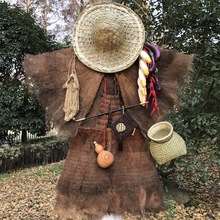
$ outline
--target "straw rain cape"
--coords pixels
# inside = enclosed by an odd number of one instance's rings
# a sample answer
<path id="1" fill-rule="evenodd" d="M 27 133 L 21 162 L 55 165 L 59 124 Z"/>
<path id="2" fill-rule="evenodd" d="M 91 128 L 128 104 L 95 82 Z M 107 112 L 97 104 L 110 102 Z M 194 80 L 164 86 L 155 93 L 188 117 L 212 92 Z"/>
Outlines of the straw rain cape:
<path id="1" fill-rule="evenodd" d="M 72 119 L 68 122 L 64 121 L 64 110 L 65 90 L 63 86 L 67 80 L 70 61 L 73 56 L 73 49 L 65 49 L 57 51 L 35 55 L 26 55 L 23 63 L 27 77 L 30 82 L 30 89 L 37 94 L 39 100 L 45 108 L 48 114 L 53 122 L 59 130 L 59 137 L 70 139 L 70 146 L 63 170 L 57 185 L 57 199 L 55 210 L 62 215 L 74 217 L 83 214 L 95 219 L 107 213 L 122 214 L 126 211 L 133 213 L 139 213 L 148 210 L 157 210 L 163 208 L 162 190 L 161 183 L 149 151 L 149 145 L 147 137 L 147 132 L 150 126 L 160 120 L 170 112 L 175 104 L 178 104 L 177 94 L 190 72 L 192 61 L 192 57 L 169 50 L 161 50 L 161 58 L 157 64 L 160 74 L 162 89 L 158 96 L 158 103 L 160 110 L 160 117 L 155 113 L 151 118 L 146 109 L 142 106 L 138 106 L 127 110 L 132 118 L 139 124 L 134 135 L 128 135 L 123 141 L 123 145 L 122 150 L 119 150 L 119 140 L 112 130 L 111 146 L 106 145 L 113 154 L 115 158 L 114 162 L 109 168 L 103 169 L 98 166 L 96 160 L 97 155 L 94 149 L 94 140 L 105 146 L 106 140 L 103 131 L 109 121 L 113 122 L 122 116 L 123 112 L 118 112 L 111 115 L 111 117 L 103 116 L 75 123 Z M 127 106 L 139 103 L 137 91 L 138 65 L 138 60 L 128 68 L 114 74 L 106 74 L 95 71 L 86 66 L 77 59 L 75 65 L 80 88 L 79 93 L 79 111 L 75 119 L 98 114 L 105 111 L 110 111 L 119 108 L 123 105 Z M 104 98 L 104 87 L 106 92 Z"/>

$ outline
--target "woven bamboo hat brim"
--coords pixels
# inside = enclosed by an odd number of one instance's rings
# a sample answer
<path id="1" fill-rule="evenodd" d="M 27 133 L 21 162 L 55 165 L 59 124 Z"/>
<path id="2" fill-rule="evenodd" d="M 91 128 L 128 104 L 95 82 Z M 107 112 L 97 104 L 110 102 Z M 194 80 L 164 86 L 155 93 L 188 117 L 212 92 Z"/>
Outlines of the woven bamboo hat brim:
<path id="1" fill-rule="evenodd" d="M 181 136 L 175 132 L 173 132 L 172 138 L 163 143 L 159 143 L 157 142 L 151 141 L 150 146 L 150 151 L 152 156 L 158 164 L 162 165 L 170 161 L 183 155 L 186 155 L 187 152 L 185 143 Z"/>
<path id="2" fill-rule="evenodd" d="M 139 56 L 145 40 L 145 32 L 143 23 L 136 13 L 129 8 L 120 4 L 114 3 L 98 3 L 84 10 L 79 16 L 74 26 L 73 37 L 72 43 L 75 52 L 80 61 L 92 69 L 100 72 L 111 73 L 117 72 L 125 69 L 132 65 Z"/>

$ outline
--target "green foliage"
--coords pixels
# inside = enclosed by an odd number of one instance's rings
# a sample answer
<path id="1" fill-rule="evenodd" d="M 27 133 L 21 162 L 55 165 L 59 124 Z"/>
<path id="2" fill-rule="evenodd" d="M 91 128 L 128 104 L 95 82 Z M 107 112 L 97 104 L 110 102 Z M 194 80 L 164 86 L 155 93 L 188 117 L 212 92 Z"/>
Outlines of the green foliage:
<path id="1" fill-rule="evenodd" d="M 48 168 L 48 170 L 56 175 L 60 175 L 63 169 L 64 165 L 64 163 L 59 163 L 61 164 L 57 164 L 53 166 Z"/>
<path id="2" fill-rule="evenodd" d="M 23 59 L 26 53 L 35 54 L 55 50 L 61 47 L 53 40 L 53 36 L 47 36 L 42 29 L 34 20 L 31 15 L 24 12 L 18 7 L 12 7 L 5 3 L 0 3 L 0 82 L 0 141 L 10 141 L 13 137 L 13 132 L 15 137 L 19 131 L 28 131 L 32 133 L 40 133 L 45 130 L 45 112 L 39 104 L 37 100 L 33 95 L 28 93 L 27 87 L 25 84 L 25 76 L 22 64 Z M 8 131 L 12 132 L 10 135 Z"/>
<path id="3" fill-rule="evenodd" d="M 48 167 L 39 167 L 39 168 L 35 173 L 35 175 L 42 177 L 40 176 L 47 176 L 48 174 L 48 170 L 51 173 L 55 174 L 56 176 L 60 175 L 63 169 L 64 165 L 64 163 L 60 162 L 60 163 L 52 165 Z"/>
<path id="4" fill-rule="evenodd" d="M 193 73 L 189 83 L 181 92 L 179 95 L 181 102 L 180 106 L 174 110 L 172 114 L 167 118 L 174 126 L 174 130 L 180 134 L 185 139 L 187 146 L 188 156 L 176 159 L 173 166 L 166 165 L 157 168 L 162 172 L 171 173 L 173 169 L 179 173 L 178 180 L 182 179 L 181 171 L 184 170 L 191 172 L 195 179 L 202 179 L 206 182 L 209 178 L 209 166 L 220 161 L 220 153 L 219 149 L 220 143 L 220 88 L 220 50 L 220 35 L 219 20 L 220 12 L 219 1 L 197 0 L 194 1 L 182 0 L 176 1 L 150 1 L 151 9 L 153 11 L 151 19 L 154 24 L 154 36 L 152 37 L 159 47 L 165 45 L 170 48 L 187 53 L 194 54 Z M 206 154 L 206 167 L 200 162 L 200 154 Z"/>
<path id="5" fill-rule="evenodd" d="M 3 173 L 1 174 L 0 175 L 0 179 L 7 178 L 9 178 L 11 175 L 8 173 Z"/>
<path id="6" fill-rule="evenodd" d="M 220 71 L 220 54 L 219 50 L 220 42 L 220 31 L 216 24 L 219 22 L 218 17 L 220 10 L 217 2 L 210 5 L 210 1 L 192 1 L 194 2 L 182 1 L 178 1 L 178 5 L 181 2 L 181 10 L 174 12 L 173 10 L 173 16 L 177 17 L 176 21 L 183 19 L 182 22 L 187 25 L 186 32 L 190 30 L 187 35 L 182 34 L 181 41 L 178 36 L 178 43 L 173 42 L 174 36 L 168 39 L 170 39 L 169 45 L 173 41 L 172 45 L 175 49 L 180 49 L 184 51 L 188 51 L 195 54 L 194 63 L 194 73 L 188 86 L 179 94 L 181 101 L 181 105 L 170 115 L 170 119 L 174 125 L 175 130 L 181 134 L 187 142 L 188 147 L 191 153 L 195 153 L 205 146 L 209 146 L 212 147 L 212 155 L 220 157 L 219 148 L 220 132 L 220 79 L 219 75 Z M 172 29 L 178 29 L 181 23 L 172 26 Z M 183 43 L 187 41 L 187 45 Z"/>
<path id="7" fill-rule="evenodd" d="M 154 38 L 158 43 L 159 45 L 166 44 L 175 49 L 181 51 L 193 53 L 198 52 L 197 49 L 202 49 L 207 39 L 215 39 L 217 36 L 217 32 L 219 32 L 219 1 L 217 0 L 212 1 L 206 0 L 196 0 L 192 1 L 186 0 L 179 0 L 177 1 L 152 1 L 150 2 L 152 10 L 154 11 L 152 18 L 153 22 L 155 25 L 155 33 Z"/>
<path id="8" fill-rule="evenodd" d="M 23 57 L 27 53 L 35 54 L 54 50 L 58 48 L 58 45 L 53 41 L 53 37 L 45 35 L 44 30 L 38 25 L 35 22 L 31 15 L 24 12 L 18 7 L 11 7 L 6 3 L 0 3 L 0 12 L 1 10 L 0 19 L 0 28 L 1 32 L 0 37 L 0 43 L 1 47 L 0 54 L 1 59 L 0 62 L 0 69 L 2 74 L 10 74 L 13 72 L 17 75 L 21 75 Z"/>
<path id="9" fill-rule="evenodd" d="M 46 164 L 59 161 L 63 159 L 65 159 L 67 153 L 68 147 L 69 146 L 67 141 L 61 141 L 54 139 L 48 138 L 50 139 L 44 139 L 40 141 L 24 144 L 26 145 L 5 146 L 1 146 L 0 149 L 0 172 L 6 172 L 13 169 L 17 169 L 21 167 L 26 167 L 43 164 Z M 62 165 L 61 167 L 57 167 L 50 171 L 52 171 L 58 173 L 59 173 L 62 168 Z"/>
<path id="10" fill-rule="evenodd" d="M 46 174 L 40 169 L 36 171 L 35 174 L 36 175 L 40 177 L 44 176 Z"/>
<path id="11" fill-rule="evenodd" d="M 16 86 L 13 82 L 6 83 L 2 83 L 2 85 L 0 88 L 0 133 L 1 136 L 0 139 L 9 143 L 11 143 L 13 138 L 22 130 L 28 131 L 32 133 L 39 133 L 43 130 L 45 130 L 45 111 L 39 103 L 34 95 L 28 93 L 26 86 L 18 82 Z M 5 133 L 5 131 L 14 131 L 9 133 L 9 132 Z"/>
<path id="12" fill-rule="evenodd" d="M 172 198 L 173 197 L 167 197 L 169 198 L 165 198 L 164 201 L 165 205 L 167 209 L 167 220 L 171 220 L 174 219 L 175 214 L 177 214 L 177 210 L 176 207 L 177 205 Z"/>
<path id="13" fill-rule="evenodd" d="M 12 161 L 16 160 L 21 154 L 21 148 L 19 147 L 14 147 L 12 148 L 8 146 L 3 147 L 5 148 L 0 148 L 0 156 L 1 160 L 0 161 L 0 165 L 4 164 L 3 163 L 3 160 Z"/>

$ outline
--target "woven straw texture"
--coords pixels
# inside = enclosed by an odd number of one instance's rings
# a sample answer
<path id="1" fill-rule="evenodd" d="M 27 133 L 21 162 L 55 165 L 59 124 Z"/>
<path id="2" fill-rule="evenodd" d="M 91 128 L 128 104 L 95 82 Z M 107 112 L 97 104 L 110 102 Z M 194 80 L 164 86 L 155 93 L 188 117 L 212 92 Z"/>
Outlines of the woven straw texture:
<path id="1" fill-rule="evenodd" d="M 87 66 L 100 72 L 111 73 L 123 70 L 131 66 L 138 57 L 145 41 L 145 32 L 143 24 L 139 17 L 128 7 L 115 3 L 104 3 L 100 4 L 96 4 L 85 10 L 80 14 L 74 26 L 73 37 L 73 48 L 78 58 Z"/>
<path id="2" fill-rule="evenodd" d="M 63 87 L 68 78 L 69 65 L 73 55 L 73 49 L 71 48 L 35 55 L 26 55 L 23 65 L 24 63 L 25 72 L 31 86 L 31 90 L 34 90 L 41 104 L 47 111 L 48 117 L 52 120 L 54 125 L 59 129 L 59 137 L 64 138 L 73 137 L 77 134 L 77 130 L 81 123 L 67 122 L 64 121 L 64 113 L 63 108 L 65 97 L 65 90 Z M 158 94 L 158 100 L 160 111 L 160 117 L 156 114 L 149 118 L 149 112 L 141 106 L 129 109 L 129 112 L 134 119 L 138 122 L 142 132 L 147 139 L 147 132 L 150 126 L 163 119 L 163 117 L 169 114 L 175 104 L 178 105 L 178 97 L 177 95 L 184 83 L 184 79 L 189 75 L 192 62 L 192 57 L 184 54 L 177 53 L 171 50 L 161 50 L 161 58 L 157 65 L 159 70 L 163 91 Z M 76 60 L 76 71 L 80 86 L 80 103 L 77 119 L 84 117 L 90 113 L 100 113 L 99 104 L 96 111 L 91 112 L 91 107 L 95 99 L 101 99 L 97 94 L 98 89 L 104 90 L 100 86 L 103 76 L 104 75 L 89 68 L 77 59 Z M 138 66 L 138 62 L 135 62 L 131 67 L 116 74 L 117 78 L 114 82 L 119 84 L 119 88 L 123 101 L 120 106 L 125 105 L 132 105 L 139 102 L 137 91 Z M 115 74 L 107 74 L 109 77 Z M 103 98 L 99 101 L 103 103 Z"/>
<path id="3" fill-rule="evenodd" d="M 159 122 L 150 127 L 150 128 L 147 133 L 149 138 L 153 141 L 161 143 L 162 141 L 162 143 L 169 140 L 171 137 L 173 133 L 173 127 L 170 123 L 166 121 L 161 121 L 163 122 Z"/>
<path id="4" fill-rule="evenodd" d="M 134 136 L 130 135 L 123 141 L 123 151 L 118 151 L 118 140 L 114 133 L 112 136 L 112 147 L 111 151 L 115 158 L 114 163 L 108 168 L 104 169 L 99 167 L 96 161 L 97 155 L 94 149 L 94 140 L 103 144 L 103 130 L 83 129 L 80 128 L 78 134 L 72 142 L 65 163 L 64 168 L 57 185 L 57 197 L 55 211 L 62 216 L 68 217 L 69 215 L 74 218 L 80 213 L 87 213 L 93 216 L 102 215 L 107 213 L 122 214 L 126 211 L 133 213 L 139 213 L 145 210 L 157 210 L 163 208 L 162 189 L 159 177 L 154 166 L 154 162 L 149 152 L 149 148 L 146 144 L 141 132 L 137 129 Z"/>
<path id="5" fill-rule="evenodd" d="M 159 143 L 152 141 L 151 140 L 150 147 L 150 151 L 152 156 L 157 162 L 157 163 L 161 165 L 166 163 L 170 161 L 183 155 L 186 155 L 187 152 L 185 143 L 181 136 L 175 132 L 173 132 L 173 135 L 170 140 L 163 143 Z"/>
<path id="6" fill-rule="evenodd" d="M 65 89 L 63 88 L 68 76 L 69 63 L 73 55 L 73 49 L 71 48 L 37 55 L 27 55 L 24 62 L 25 71 L 31 83 L 31 88 L 36 89 L 37 96 L 55 125 L 59 128 L 59 136 L 73 138 L 66 160 L 63 173 L 61 175 L 57 188 L 58 189 L 56 210 L 64 213 L 73 212 L 72 217 L 81 211 L 87 213 L 92 213 L 96 215 L 107 211 L 115 213 L 126 211 L 136 212 L 141 210 L 155 208 L 161 208 L 162 204 L 162 199 L 161 184 L 150 153 L 149 148 L 142 135 L 147 136 L 147 130 L 160 119 L 156 114 L 150 117 L 146 109 L 140 106 L 128 110 L 131 115 L 138 123 L 140 130 L 136 129 L 135 136 L 130 136 L 125 139 L 123 143 L 123 151 L 119 153 L 117 139 L 113 134 L 112 148 L 111 151 L 114 154 L 115 160 L 114 164 L 105 171 L 97 165 L 96 160 L 97 155 L 94 151 L 92 144 L 94 140 L 102 143 L 103 136 L 103 132 L 92 131 L 92 129 L 103 129 L 103 117 L 88 120 L 82 123 L 65 122 L 63 109 L 65 94 Z M 161 58 L 158 64 L 158 68 L 161 75 L 161 80 L 163 92 L 159 94 L 158 100 L 159 104 L 161 117 L 166 116 L 177 102 L 177 94 L 184 81 L 183 80 L 189 73 L 189 68 L 191 65 L 192 57 L 172 51 L 166 51 L 162 50 Z M 76 69 L 80 87 L 80 108 L 77 118 L 84 117 L 102 112 L 104 108 L 103 97 L 103 74 L 89 68 L 76 59 Z M 135 62 L 131 67 L 116 74 L 105 74 L 107 82 L 107 91 L 106 110 L 115 109 L 124 105 L 130 105 L 138 103 L 137 87 L 138 67 L 138 62 Z M 112 115 L 112 121 L 116 121 L 122 112 Z M 78 130 L 80 126 L 84 126 L 85 132 Z"/>
<path id="7" fill-rule="evenodd" d="M 108 168 L 104 169 L 99 167 L 96 161 L 97 153 L 95 152 L 94 141 L 105 146 L 106 139 L 103 132 L 104 126 L 108 120 L 108 116 L 105 117 L 98 117 L 84 121 L 79 129 L 76 137 L 71 141 L 71 145 L 65 162 L 64 169 L 57 185 L 58 194 L 55 210 L 62 215 L 69 213 L 72 216 L 80 214 L 78 212 L 89 213 L 93 216 L 110 212 L 110 213 L 121 214 L 125 211 L 136 213 L 151 209 L 159 209 L 163 208 L 162 189 L 159 177 L 152 158 L 149 151 L 149 146 L 138 127 L 134 135 L 128 135 L 123 141 L 122 151 L 118 151 L 119 145 L 119 141 L 113 130 L 112 133 L 111 145 L 106 147 L 115 157 L 114 163 Z M 97 96 L 88 115 L 94 115 L 100 112 L 113 110 L 120 108 L 121 104 L 120 93 L 115 87 L 117 87 L 117 83 L 113 74 L 108 74 L 105 76 L 107 87 L 106 104 L 103 103 L 103 86 L 104 82 L 102 80 Z M 112 123 L 122 115 L 122 111 L 110 114 Z"/>

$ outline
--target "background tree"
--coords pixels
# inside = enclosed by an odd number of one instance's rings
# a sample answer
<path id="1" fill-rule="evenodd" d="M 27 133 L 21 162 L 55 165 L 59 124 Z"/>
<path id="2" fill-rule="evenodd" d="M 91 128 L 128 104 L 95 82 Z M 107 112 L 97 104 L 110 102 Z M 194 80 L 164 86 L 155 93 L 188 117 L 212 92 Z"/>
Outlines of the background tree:
<path id="1" fill-rule="evenodd" d="M 210 165 L 214 162 L 220 163 L 220 155 L 219 151 L 220 141 L 220 135 L 218 131 L 220 130 L 220 69 L 220 30 L 219 25 L 220 9 L 218 0 L 208 1 L 210 0 L 197 0 L 191 1 L 187 0 L 167 1 L 151 1 L 151 7 L 154 12 L 152 15 L 152 20 L 155 25 L 154 29 L 155 33 L 154 38 L 158 45 L 167 45 L 168 47 L 185 53 L 194 54 L 194 73 L 189 84 L 180 94 L 181 104 L 168 118 L 174 125 L 174 129 L 183 136 L 187 143 L 188 151 L 188 155 L 198 155 L 205 153 Z M 208 168 L 204 168 L 204 163 L 200 163 L 198 159 L 193 161 L 200 165 L 195 167 L 191 161 L 184 157 L 177 160 L 175 166 L 188 169 L 197 174 L 207 180 L 209 173 L 206 172 Z"/>
<path id="2" fill-rule="evenodd" d="M 62 43 L 66 44 L 71 42 L 72 34 L 74 23 L 77 17 L 82 10 L 93 1 L 89 0 L 83 1 L 84 0 L 76 1 L 68 0 L 64 1 L 50 0 L 7 0 L 5 1 L 11 4 L 15 4 L 28 13 L 31 12 L 33 17 L 34 17 L 36 22 L 42 26 L 46 34 L 54 34 L 56 40 Z"/>
<path id="3" fill-rule="evenodd" d="M 28 93 L 27 87 L 25 83 L 25 76 L 22 64 L 23 58 L 26 53 L 36 54 L 60 48 L 55 42 L 51 36 L 47 36 L 39 25 L 37 25 L 32 17 L 17 7 L 11 7 L 6 3 L 0 3 L 0 60 L 0 139 L 2 140 L 7 139 L 8 140 L 14 135 L 21 131 L 23 135 L 21 140 L 26 141 L 26 131 L 34 133 L 39 133 L 45 130 L 45 115 L 43 110 L 33 95 Z M 7 133 L 10 131 L 12 134 Z"/>

